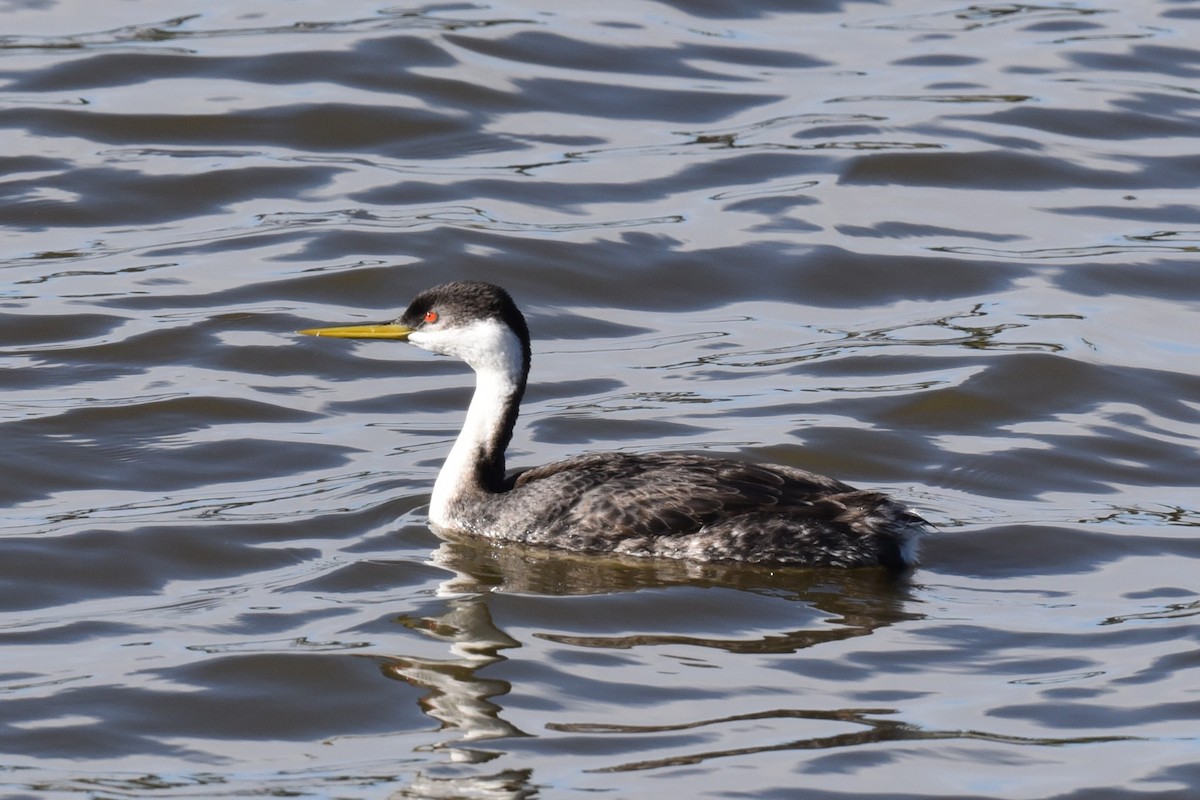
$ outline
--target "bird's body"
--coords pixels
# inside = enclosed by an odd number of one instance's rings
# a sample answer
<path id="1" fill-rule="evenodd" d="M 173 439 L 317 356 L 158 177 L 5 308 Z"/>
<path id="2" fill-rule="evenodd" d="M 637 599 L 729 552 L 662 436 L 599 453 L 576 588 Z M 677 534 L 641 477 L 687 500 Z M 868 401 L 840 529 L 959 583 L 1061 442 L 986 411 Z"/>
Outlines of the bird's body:
<path id="1" fill-rule="evenodd" d="M 451 526 L 494 538 L 572 549 L 706 561 L 742 561 L 754 563 L 835 566 L 878 564 L 899 568 L 916 561 L 909 544 L 890 534 L 891 527 L 916 523 L 917 518 L 880 493 L 858 491 L 834 480 L 789 467 L 756 464 L 688 453 L 593 453 L 535 468 L 517 475 L 500 503 L 467 504 L 467 513 L 451 519 Z"/>
<path id="2" fill-rule="evenodd" d="M 316 329 L 304 333 L 338 337 L 403 339 L 431 351 L 461 358 L 476 371 L 477 383 L 464 425 L 435 483 L 429 511 L 433 525 L 495 539 L 587 551 L 708 561 L 738 561 L 764 564 L 848 567 L 878 565 L 899 569 L 916 565 L 919 537 L 928 525 L 919 517 L 884 494 L 856 489 L 833 479 L 788 466 L 759 464 L 687 453 L 593 453 L 527 470 L 511 478 L 505 475 L 504 452 L 511 438 L 531 361 L 526 322 L 504 290 L 486 283 L 462 282 L 437 287 L 419 295 L 400 319 L 387 325 Z"/>

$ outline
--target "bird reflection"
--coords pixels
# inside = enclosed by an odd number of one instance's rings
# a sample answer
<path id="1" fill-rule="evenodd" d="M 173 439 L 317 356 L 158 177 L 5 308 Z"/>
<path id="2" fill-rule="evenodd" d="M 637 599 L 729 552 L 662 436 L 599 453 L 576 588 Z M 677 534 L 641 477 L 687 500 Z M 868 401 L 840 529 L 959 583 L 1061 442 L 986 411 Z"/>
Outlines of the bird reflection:
<path id="1" fill-rule="evenodd" d="M 507 682 L 480 677 L 475 673 L 489 665 L 504 660 L 501 650 L 520 646 L 518 642 L 505 634 L 493 624 L 487 604 L 478 598 L 464 597 L 452 599 L 447 612 L 435 618 L 401 616 L 397 621 L 407 627 L 447 643 L 453 658 L 445 660 L 409 657 L 390 657 L 382 660 L 384 675 L 430 690 L 420 701 L 423 710 L 441 724 L 441 729 L 460 732 L 460 741 L 472 741 L 526 735 L 499 717 L 500 707 L 489 698 L 505 694 L 512 688 Z M 494 754 L 459 748 L 453 752 L 457 760 L 488 761 Z"/>
<path id="2" fill-rule="evenodd" d="M 740 564 L 719 564 L 592 554 L 576 554 L 517 544 L 501 546 L 469 536 L 442 533 L 443 542 L 432 557 L 434 562 L 455 572 L 456 576 L 442 583 L 442 591 L 452 594 L 493 592 L 546 595 L 596 595 L 677 586 L 732 589 L 802 602 L 837 620 L 838 625 L 780 632 L 754 639 L 720 639 L 672 634 L 633 633 L 620 636 L 587 636 L 551 633 L 540 634 L 540 638 L 568 645 L 622 649 L 646 645 L 683 644 L 716 648 L 730 652 L 789 653 L 821 643 L 866 635 L 883 626 L 918 616 L 904 610 L 909 577 L 884 570 L 837 570 L 805 568 L 777 568 Z"/>
<path id="3" fill-rule="evenodd" d="M 490 774 L 458 773 L 456 765 L 477 765 L 499 758 L 504 752 L 466 746 L 462 743 L 524 736 L 528 735 L 501 717 L 501 707 L 490 699 L 508 693 L 512 686 L 506 681 L 486 678 L 476 674 L 485 667 L 504 660 L 501 650 L 520 646 L 493 623 L 487 603 L 479 596 L 449 597 L 449 610 L 435 617 L 400 616 L 396 622 L 447 644 L 451 658 L 386 657 L 379 659 L 384 676 L 430 690 L 419 702 L 424 712 L 440 723 L 440 730 L 457 734 L 429 748 L 449 754 L 451 765 L 418 771 L 407 788 L 392 796 L 396 798 L 492 798 L 496 800 L 524 800 L 538 793 L 531 782 L 532 769 L 506 769 Z"/>
<path id="4" fill-rule="evenodd" d="M 551 604 L 555 596 L 601 595 L 667 587 L 715 588 L 750 592 L 784 602 L 800 602 L 819 612 L 819 622 L 793 630 L 770 631 L 740 638 L 645 632 L 645 619 L 611 620 L 625 634 L 606 636 L 561 631 L 536 633 L 538 639 L 569 647 L 615 649 L 672 644 L 714 648 L 733 653 L 791 653 L 826 642 L 861 636 L 914 615 L 904 611 L 907 579 L 884 570 L 773 569 L 742 565 L 716 565 L 673 560 L 575 554 L 516 544 L 502 546 L 467 535 L 442 534 L 443 540 L 431 559 L 450 574 L 437 588 L 445 603 L 445 613 L 426 617 L 400 616 L 398 623 L 446 644 L 447 658 L 390 657 L 380 660 L 387 676 L 428 690 L 419 703 L 448 737 L 430 748 L 448 754 L 450 762 L 424 770 L 400 797 L 449 797 L 530 798 L 537 792 L 532 771 L 501 768 L 489 774 L 474 774 L 481 764 L 496 761 L 495 767 L 506 767 L 511 746 L 485 742 L 531 736 L 504 718 L 504 707 L 496 700 L 514 690 L 510 682 L 485 676 L 486 669 L 506 659 L 505 651 L 523 646 L 493 619 L 492 600 L 500 594 L 541 595 Z M 531 735 L 544 736 L 548 732 L 589 732 L 549 720 Z M 802 614 L 797 619 L 812 622 L 812 617 Z"/>
<path id="5" fill-rule="evenodd" d="M 484 800 L 525 800 L 536 796 L 538 790 L 530 784 L 531 770 L 505 770 L 491 775 L 466 778 L 456 777 L 438 777 L 421 774 L 406 789 L 394 794 L 392 798 L 418 798 L 422 800 L 458 800 L 465 798 Z"/>

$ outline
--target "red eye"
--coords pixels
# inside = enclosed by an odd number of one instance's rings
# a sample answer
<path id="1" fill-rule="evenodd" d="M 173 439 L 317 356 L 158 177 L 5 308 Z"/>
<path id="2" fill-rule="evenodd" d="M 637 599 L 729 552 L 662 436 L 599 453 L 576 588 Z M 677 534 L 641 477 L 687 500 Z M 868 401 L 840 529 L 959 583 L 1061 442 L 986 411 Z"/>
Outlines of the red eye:
<path id="1" fill-rule="evenodd" d="M 440 316 L 434 311 L 427 311 L 424 317 L 424 322 L 432 324 L 437 322 Z"/>

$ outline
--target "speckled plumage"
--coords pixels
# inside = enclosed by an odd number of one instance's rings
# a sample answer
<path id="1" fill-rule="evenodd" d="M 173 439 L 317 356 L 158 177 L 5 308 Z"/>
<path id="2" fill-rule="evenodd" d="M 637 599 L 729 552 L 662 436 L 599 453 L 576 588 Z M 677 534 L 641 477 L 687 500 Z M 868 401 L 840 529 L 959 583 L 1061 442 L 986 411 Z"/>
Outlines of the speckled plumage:
<path id="1" fill-rule="evenodd" d="M 785 565 L 860 566 L 880 564 L 897 569 L 906 565 L 905 536 L 919 534 L 923 521 L 881 493 L 858 490 L 830 478 L 779 465 L 762 465 L 689 453 L 595 453 L 535 468 L 518 475 L 501 503 L 483 503 L 478 534 L 583 551 L 609 551 L 631 555 L 682 558 L 699 561 L 739 561 Z"/>
<path id="2" fill-rule="evenodd" d="M 461 432 L 436 482 L 429 512 L 433 524 L 494 539 L 586 551 L 705 561 L 738 561 L 762 564 L 851 567 L 876 565 L 899 569 L 915 565 L 919 536 L 929 527 L 921 518 L 882 493 L 859 490 L 838 481 L 788 466 L 758 464 L 686 453 L 594 453 L 531 469 L 505 480 L 504 457 L 524 391 L 530 360 L 529 336 L 524 319 L 505 291 L 489 284 L 470 282 L 442 285 L 419 295 L 400 319 L 410 343 L 466 361 L 477 373 L 477 386 Z"/>

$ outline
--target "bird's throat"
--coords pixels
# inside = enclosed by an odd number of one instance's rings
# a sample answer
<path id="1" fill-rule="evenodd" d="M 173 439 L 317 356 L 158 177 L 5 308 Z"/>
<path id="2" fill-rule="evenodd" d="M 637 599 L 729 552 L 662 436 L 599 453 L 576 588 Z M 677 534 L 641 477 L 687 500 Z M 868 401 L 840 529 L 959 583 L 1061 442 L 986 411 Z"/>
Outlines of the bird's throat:
<path id="1" fill-rule="evenodd" d="M 472 530 L 475 526 L 470 510 L 481 496 L 502 492 L 505 473 L 505 451 L 511 438 L 524 388 L 523 376 L 517 379 L 503 371 L 481 370 L 477 372 L 477 383 L 463 426 L 435 482 L 429 512 L 430 521 L 437 526 L 454 530 Z"/>

